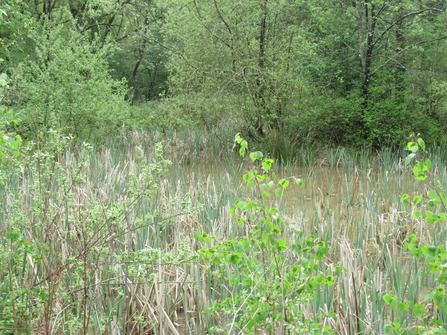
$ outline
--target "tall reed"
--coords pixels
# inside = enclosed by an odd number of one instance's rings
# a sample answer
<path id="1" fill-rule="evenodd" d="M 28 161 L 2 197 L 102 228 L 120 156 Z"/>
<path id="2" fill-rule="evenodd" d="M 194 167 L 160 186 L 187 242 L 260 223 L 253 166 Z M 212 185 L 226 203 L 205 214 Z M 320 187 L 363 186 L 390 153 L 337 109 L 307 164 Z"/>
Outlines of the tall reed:
<path id="1" fill-rule="evenodd" d="M 4 179 L 0 198 L 3 259 L 0 276 L 2 291 L 0 309 L 0 334 L 204 334 L 211 328 L 226 322 L 229 316 L 206 312 L 213 302 L 238 294 L 222 277 L 216 276 L 217 267 L 197 260 L 197 252 L 200 245 L 194 236 L 197 232 L 206 233 L 223 242 L 244 235 L 244 228 L 235 224 L 229 210 L 236 200 L 253 195 L 242 186 L 241 177 L 248 164 L 231 151 L 231 137 L 189 131 L 165 133 L 122 132 L 102 148 L 64 145 L 64 151 L 54 144 L 62 139 L 32 149 L 21 168 Z M 331 287 L 320 287 L 313 302 L 304 307 L 309 318 L 318 313 L 334 311 L 336 317 L 329 316 L 321 321 L 338 334 L 384 334 L 384 324 L 396 321 L 410 327 L 418 322 L 409 312 L 402 313 L 385 306 L 382 297 L 386 292 L 415 301 L 423 297 L 433 280 L 422 262 L 411 257 L 403 247 L 406 236 L 415 232 L 424 243 L 445 243 L 445 228 L 414 219 L 400 204 L 400 195 L 418 190 L 409 169 L 403 166 L 400 154 L 389 151 L 374 153 L 366 151 L 354 152 L 341 148 L 321 150 L 318 154 L 308 152 L 303 148 L 303 157 L 298 164 L 285 164 L 276 168 L 280 176 L 295 176 L 304 179 L 304 188 L 290 187 L 275 204 L 285 215 L 284 233 L 292 238 L 298 232 L 330 244 L 329 254 L 319 265 L 321 271 L 331 273 L 337 264 L 346 268 Z M 435 172 L 443 182 L 447 180 L 443 152 L 433 149 L 437 166 Z M 163 142 L 164 156 L 172 161 L 171 166 L 157 152 L 158 141 Z"/>

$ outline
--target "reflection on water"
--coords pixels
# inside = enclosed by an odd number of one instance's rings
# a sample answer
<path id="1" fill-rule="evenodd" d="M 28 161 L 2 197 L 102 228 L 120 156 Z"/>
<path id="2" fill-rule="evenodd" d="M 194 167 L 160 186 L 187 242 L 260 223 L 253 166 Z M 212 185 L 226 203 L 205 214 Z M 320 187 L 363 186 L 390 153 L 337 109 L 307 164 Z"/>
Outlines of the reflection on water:
<path id="1" fill-rule="evenodd" d="M 417 193 L 421 187 L 420 183 L 416 183 L 409 169 L 396 168 L 390 171 L 379 169 L 362 170 L 355 168 L 348 170 L 340 168 L 318 167 L 309 168 L 297 167 L 280 167 L 276 170 L 279 178 L 295 177 L 303 179 L 305 185 L 301 188 L 292 181 L 281 197 L 272 200 L 271 205 L 280 209 L 286 220 L 292 227 L 330 240 L 343 236 L 354 242 L 355 247 L 361 247 L 364 240 L 375 240 L 378 244 L 404 238 L 409 233 L 421 232 L 426 235 L 426 230 L 405 211 L 400 202 L 401 196 L 406 193 L 410 194 Z M 176 181 L 176 187 L 186 192 L 192 192 L 198 200 L 211 210 L 215 210 L 220 206 L 231 206 L 236 199 L 256 196 L 252 191 L 245 188 L 241 178 L 244 172 L 248 171 L 247 162 L 228 165 L 214 162 L 212 163 L 173 166 L 168 177 Z"/>

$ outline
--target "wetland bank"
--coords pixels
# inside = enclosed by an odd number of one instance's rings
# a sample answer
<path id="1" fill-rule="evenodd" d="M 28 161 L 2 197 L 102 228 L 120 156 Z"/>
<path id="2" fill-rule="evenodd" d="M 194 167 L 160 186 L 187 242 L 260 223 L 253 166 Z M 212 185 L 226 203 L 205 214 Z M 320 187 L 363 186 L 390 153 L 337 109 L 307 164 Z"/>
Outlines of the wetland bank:
<path id="1" fill-rule="evenodd" d="M 3 269 L 1 280 L 4 301 L 10 301 L 2 309 L 2 333 L 101 334 L 164 334 L 245 333 L 276 334 L 280 328 L 285 333 L 322 333 L 324 328 L 337 334 L 385 334 L 386 325 L 397 323 L 411 330 L 424 322 L 410 310 L 401 310 L 384 302 L 385 294 L 397 296 L 400 301 L 421 302 L 429 291 L 438 285 L 423 259 L 416 259 L 405 247 L 407 237 L 416 234 L 420 243 L 445 244 L 445 224 L 432 225 L 421 219 L 417 219 L 401 203 L 402 194 L 418 194 L 424 186 L 413 178 L 411 166 L 404 167 L 405 152 L 375 152 L 325 148 L 314 154 L 303 147 L 301 155 L 312 158 L 272 167 L 279 179 L 293 177 L 303 181 L 302 187 L 292 182 L 279 197 L 259 199 L 268 208 L 278 208 L 271 216 L 276 219 L 281 213 L 281 239 L 292 245 L 312 245 L 306 250 L 287 251 L 280 269 L 304 262 L 315 262 L 295 274 L 298 282 L 307 286 L 315 276 L 331 277 L 331 284 L 314 284 L 310 292 L 295 290 L 286 299 L 296 299 L 296 306 L 289 311 L 288 317 L 295 312 L 293 325 L 277 322 L 281 304 L 287 304 L 274 287 L 262 288 L 253 278 L 251 290 L 235 279 L 240 263 L 203 259 L 199 252 L 204 246 L 216 254 L 226 245 L 252 236 L 249 214 L 231 210 L 239 200 L 250 201 L 259 197 L 253 188 L 248 190 L 242 176 L 254 165 L 250 160 L 240 158 L 228 145 L 219 145 L 197 132 L 173 133 L 168 137 L 158 134 L 132 132 L 100 148 L 78 145 L 60 150 L 49 141 L 30 156 L 28 163 L 4 180 L 2 198 Z M 265 318 L 250 329 L 241 323 L 248 313 L 254 317 L 262 309 L 247 310 L 254 297 L 272 306 L 271 313 L 263 311 Z M 430 153 L 434 163 L 432 171 L 443 184 L 447 183 L 443 151 Z M 425 301 L 427 317 L 445 319 L 444 312 L 437 310 L 433 301 Z M 306 257 L 319 248 L 324 251 L 322 259 Z M 279 277 L 267 266 L 261 274 L 267 278 Z M 245 278 L 258 273 L 254 266 L 239 276 Z M 251 253 L 254 245 L 245 251 Z M 245 301 L 236 298 L 245 295 Z"/>
<path id="2" fill-rule="evenodd" d="M 445 250 L 447 133 L 447 37 L 444 33 L 447 13 L 446 1 L 387 0 L 379 1 L 218 0 L 208 1 L 174 0 L 5 0 L 0 7 L 0 335 L 45 334 L 101 335 L 178 334 L 447 334 L 447 254 Z"/>

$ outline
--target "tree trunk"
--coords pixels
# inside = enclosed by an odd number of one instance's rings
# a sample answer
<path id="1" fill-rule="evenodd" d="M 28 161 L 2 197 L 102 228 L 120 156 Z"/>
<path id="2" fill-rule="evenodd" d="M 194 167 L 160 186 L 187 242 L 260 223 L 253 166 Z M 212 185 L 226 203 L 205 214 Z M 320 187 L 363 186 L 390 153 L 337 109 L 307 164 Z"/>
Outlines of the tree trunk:
<path id="1" fill-rule="evenodd" d="M 265 122 L 265 118 L 270 116 L 270 111 L 267 105 L 265 97 L 266 88 L 265 83 L 264 73 L 265 69 L 265 58 L 266 36 L 267 22 L 268 7 L 267 9 L 268 0 L 263 0 L 265 1 L 261 4 L 262 14 L 260 24 L 259 43 L 259 47 L 258 64 L 259 72 L 256 79 L 257 91 L 255 98 L 255 105 L 257 106 L 259 115 L 257 119 L 256 130 L 260 135 L 264 135 L 263 127 Z"/>

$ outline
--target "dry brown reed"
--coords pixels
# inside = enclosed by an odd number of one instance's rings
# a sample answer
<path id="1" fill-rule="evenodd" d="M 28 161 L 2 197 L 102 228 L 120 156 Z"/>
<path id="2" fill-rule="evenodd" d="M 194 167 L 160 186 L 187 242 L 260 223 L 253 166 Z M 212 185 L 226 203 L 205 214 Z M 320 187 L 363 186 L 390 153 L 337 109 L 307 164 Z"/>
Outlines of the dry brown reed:
<path id="1" fill-rule="evenodd" d="M 83 151 L 67 149 L 58 163 L 51 157 L 42 157 L 24 167 L 8 186 L 10 190 L 2 196 L 4 222 L 0 228 L 3 233 L 12 228 L 19 228 L 32 246 L 44 248 L 41 260 L 28 255 L 24 260 L 26 272 L 17 271 L 16 276 L 25 279 L 19 284 L 30 290 L 44 288 L 49 297 L 32 308 L 27 307 L 29 321 L 25 329 L 10 327 L 10 332 L 53 334 L 204 334 L 214 325 L 224 325 L 225 333 L 237 333 L 231 322 L 236 317 L 207 313 L 207 309 L 215 301 L 234 294 L 228 284 L 214 279 L 213 266 L 199 262 L 196 257 L 199 246 L 194 234 L 205 232 L 223 242 L 246 233 L 229 214 L 235 199 L 253 196 L 242 188 L 240 164 L 228 148 L 217 150 L 224 160 L 210 155 L 206 135 L 172 136 L 165 146 L 167 155 L 174 163 L 167 172 L 147 174 L 143 167 L 154 163 L 154 141 L 161 137 L 133 131 L 127 144 L 97 150 L 86 160 L 81 159 Z M 417 187 L 398 160 L 391 171 L 380 165 L 356 166 L 351 171 L 343 170 L 345 151 L 335 161 L 335 167 L 289 167 L 280 169 L 280 175 L 299 176 L 305 180 L 305 188 L 290 187 L 275 205 L 284 212 L 284 234 L 293 242 L 294 232 L 299 231 L 331 244 L 329 254 L 321 265 L 321 271 L 328 272 L 338 264 L 345 269 L 332 287 L 319 288 L 318 298 L 303 308 L 310 319 L 317 312 L 334 312 L 336 316 L 321 319 L 337 334 L 384 334 L 384 325 L 397 317 L 402 324 L 410 325 L 415 322 L 410 315 L 398 316 L 381 301 L 385 292 L 407 297 L 421 298 L 432 280 L 420 262 L 410 257 L 403 247 L 406 236 L 415 233 L 423 243 L 439 242 L 445 235 L 444 229 L 416 220 L 399 203 L 401 194 L 414 192 Z M 7 275 L 1 275 L 0 281 L 9 286 Z M 328 166 L 328 158 L 320 157 L 321 162 Z"/>

